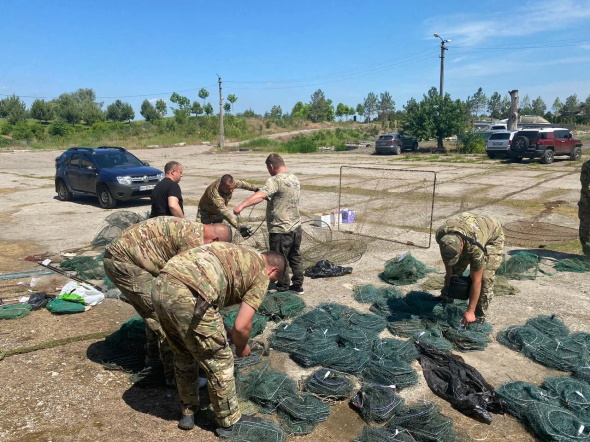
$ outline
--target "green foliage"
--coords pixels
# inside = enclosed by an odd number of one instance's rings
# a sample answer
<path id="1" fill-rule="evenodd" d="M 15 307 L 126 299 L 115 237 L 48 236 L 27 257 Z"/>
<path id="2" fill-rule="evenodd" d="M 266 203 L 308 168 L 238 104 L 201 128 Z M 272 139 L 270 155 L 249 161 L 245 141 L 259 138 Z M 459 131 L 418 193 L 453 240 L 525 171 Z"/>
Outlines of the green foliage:
<path id="1" fill-rule="evenodd" d="M 99 121 L 103 121 L 105 116 L 102 110 L 103 102 L 96 102 L 96 95 L 92 89 L 85 89 L 81 88 L 74 92 L 61 94 L 57 99 L 51 102 L 55 110 L 57 117 L 62 119 L 73 125 L 82 121 L 89 125 Z"/>
<path id="2" fill-rule="evenodd" d="M 43 121 L 48 121 L 54 119 L 54 110 L 50 103 L 45 101 L 41 99 L 36 99 L 31 106 L 30 110 L 30 114 L 31 118 Z"/>
<path id="3" fill-rule="evenodd" d="M 26 121 L 28 114 L 26 110 L 26 105 L 17 95 L 13 95 L 0 100 L 0 118 L 6 118 L 10 125 L 15 125 L 20 122 Z"/>
<path id="4" fill-rule="evenodd" d="M 310 138 L 302 135 L 298 135 L 290 141 L 287 141 L 284 145 L 284 149 L 289 153 L 309 153 L 318 151 L 318 147 L 316 143 Z"/>
<path id="5" fill-rule="evenodd" d="M 116 101 L 107 107 L 106 114 L 106 119 L 113 121 L 129 121 L 135 118 L 135 114 L 132 107 L 129 103 L 124 103 L 120 100 L 116 100 Z"/>
<path id="6" fill-rule="evenodd" d="M 33 140 L 34 136 L 30 126 L 26 121 L 20 121 L 15 124 L 12 130 L 12 138 L 18 140 Z"/>
<path id="7" fill-rule="evenodd" d="M 58 119 L 51 124 L 48 129 L 48 132 L 52 135 L 60 137 L 66 136 L 69 131 L 69 127 L 66 121 L 62 119 Z"/>
<path id="8" fill-rule="evenodd" d="M 359 103 L 356 107 L 356 112 L 359 116 L 360 117 L 364 115 L 365 113 L 365 109 L 364 105 Z"/>
<path id="9" fill-rule="evenodd" d="M 309 110 L 309 105 L 304 103 L 300 101 L 298 101 L 294 106 L 291 112 L 292 117 L 297 118 L 307 119 L 308 118 Z"/>
<path id="10" fill-rule="evenodd" d="M 207 103 L 203 106 L 203 110 L 208 117 L 214 113 L 214 109 L 211 103 Z"/>
<path id="11" fill-rule="evenodd" d="M 155 109 L 161 118 L 163 118 L 167 113 L 167 109 L 166 102 L 162 99 L 158 99 L 155 104 Z"/>
<path id="12" fill-rule="evenodd" d="M 234 94 L 230 94 L 227 96 L 227 100 L 231 103 L 231 110 L 233 113 L 233 107 L 234 103 L 238 100 L 238 97 Z"/>
<path id="13" fill-rule="evenodd" d="M 3 120 L 5 121 L 0 120 L 0 135 L 7 135 L 11 133 L 12 127 L 8 121 Z"/>
<path id="14" fill-rule="evenodd" d="M 380 94 L 380 98 L 377 104 L 377 111 L 379 120 L 384 121 L 389 119 L 395 110 L 395 102 L 388 91 Z"/>
<path id="15" fill-rule="evenodd" d="M 465 104 L 459 100 L 453 101 L 448 93 L 443 97 L 440 97 L 436 88 L 431 88 L 420 103 L 412 98 L 405 107 L 406 115 L 402 125 L 404 131 L 416 137 L 420 140 L 427 140 L 431 138 L 445 138 L 461 132 L 466 124 L 466 113 Z"/>
<path id="16" fill-rule="evenodd" d="M 240 144 L 240 147 L 247 148 L 278 148 L 282 147 L 282 143 L 279 141 L 266 138 L 259 138 L 250 140 Z"/>
<path id="17" fill-rule="evenodd" d="M 473 114 L 478 117 L 483 111 L 486 107 L 488 100 L 486 96 L 481 87 L 479 87 L 477 91 L 473 96 L 469 96 L 466 101 L 467 110 L 469 114 Z"/>
<path id="18" fill-rule="evenodd" d="M 203 102 L 205 106 L 205 101 L 209 94 L 208 90 L 204 88 L 203 88 L 199 90 L 198 95 L 203 101 Z"/>
<path id="19" fill-rule="evenodd" d="M 537 115 L 542 116 L 545 114 L 547 107 L 545 103 L 541 97 L 540 96 L 538 97 L 532 101 L 532 108 L 531 110 L 533 115 Z"/>
<path id="20" fill-rule="evenodd" d="M 191 109 L 191 113 L 196 115 L 197 116 L 203 114 L 203 108 L 199 102 L 195 101 L 192 104 Z"/>
<path id="21" fill-rule="evenodd" d="M 367 122 L 370 122 L 373 115 L 377 109 L 378 99 L 375 93 L 370 92 L 365 99 L 363 103 L 364 111 L 364 115 Z"/>
<path id="22" fill-rule="evenodd" d="M 231 109 L 231 104 L 227 102 L 225 104 L 224 102 L 223 108 L 224 112 L 229 113 L 231 112 L 232 108 Z"/>
<path id="23" fill-rule="evenodd" d="M 324 93 L 321 89 L 319 89 L 312 94 L 307 114 L 307 118 L 313 122 L 332 121 L 334 118 L 334 111 L 330 100 L 327 100 Z"/>
<path id="24" fill-rule="evenodd" d="M 465 154 L 474 154 L 485 153 L 485 141 L 481 133 L 476 132 L 472 131 L 465 131 L 458 136 L 458 152 Z"/>
<path id="25" fill-rule="evenodd" d="M 282 118 L 283 114 L 281 107 L 277 105 L 274 105 L 271 109 L 271 110 L 267 117 L 271 119 L 272 120 L 278 120 Z"/>
<path id="26" fill-rule="evenodd" d="M 161 115 L 147 99 L 145 99 L 142 103 L 140 113 L 144 118 L 146 121 L 150 122 L 155 121 L 161 118 L 162 118 Z"/>

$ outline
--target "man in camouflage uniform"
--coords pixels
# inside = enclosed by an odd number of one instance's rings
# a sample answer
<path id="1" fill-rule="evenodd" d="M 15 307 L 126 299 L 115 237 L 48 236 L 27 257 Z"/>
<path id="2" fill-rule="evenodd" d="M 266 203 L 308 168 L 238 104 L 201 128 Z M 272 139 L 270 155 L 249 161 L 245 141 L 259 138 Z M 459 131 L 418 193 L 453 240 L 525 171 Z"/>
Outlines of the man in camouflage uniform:
<path id="1" fill-rule="evenodd" d="M 243 209 L 259 203 L 265 199 L 269 200 L 266 210 L 266 216 L 269 234 L 270 249 L 283 254 L 287 260 L 292 272 L 291 285 L 289 285 L 289 274 L 287 273 L 277 282 L 277 291 L 291 291 L 300 295 L 304 294 L 303 283 L 304 278 L 302 259 L 300 249 L 302 237 L 301 221 L 299 212 L 300 192 L 300 183 L 296 176 L 288 170 L 281 156 L 274 153 L 268 156 L 265 162 L 268 171 L 271 176 L 260 190 L 234 208 L 234 214 L 239 215 Z"/>
<path id="2" fill-rule="evenodd" d="M 439 245 L 442 258 L 446 268 L 445 285 L 441 293 L 444 302 L 453 302 L 449 298 L 453 295 L 449 290 L 449 285 L 452 275 L 461 276 L 468 266 L 470 267 L 471 286 L 468 296 L 468 306 L 463 318 L 466 325 L 477 320 L 484 321 L 486 312 L 493 297 L 493 288 L 495 280 L 495 272 L 502 262 L 504 235 L 501 224 L 495 218 L 464 212 L 457 218 L 446 221 L 436 232 L 436 240 Z"/>
<path id="3" fill-rule="evenodd" d="M 195 386 L 198 374 L 193 365 L 195 359 L 206 374 L 209 394 L 217 422 L 219 435 L 226 435 L 241 416 L 238 404 L 233 373 L 234 361 L 227 334 L 235 346 L 236 355 L 241 358 L 250 354 L 249 339 L 253 318 L 267 292 L 268 282 L 274 282 L 284 274 L 286 262 L 283 256 L 275 252 L 258 252 L 252 249 L 231 244 L 217 242 L 187 251 L 169 260 L 157 279 L 152 292 L 153 305 L 171 348 L 175 355 L 174 362 L 177 386 L 182 405 L 182 416 L 178 427 L 187 430 L 194 428 L 194 414 L 199 410 L 199 396 Z M 240 304 L 234 327 L 228 334 L 225 329 L 219 309 L 236 304 Z"/>
<path id="4" fill-rule="evenodd" d="M 580 200 L 578 204 L 579 208 L 578 214 L 580 221 L 579 232 L 579 236 L 582 248 L 583 254 L 590 257 L 590 160 L 587 160 L 582 166 L 580 178 L 581 184 L 581 193 Z"/>
<path id="5" fill-rule="evenodd" d="M 231 210 L 227 207 L 232 197 L 233 189 L 244 189 L 255 192 L 259 191 L 258 187 L 245 181 L 235 179 L 227 173 L 207 187 L 199 202 L 198 211 L 196 220 L 205 224 L 227 222 L 236 229 L 240 229 L 237 218 Z M 244 236 L 247 232 L 242 228 L 240 231 Z"/>
<path id="6" fill-rule="evenodd" d="M 163 362 L 166 379 L 170 382 L 173 378 L 172 354 L 165 344 L 165 337 L 153 309 L 151 298 L 152 285 L 162 269 L 169 259 L 186 250 L 216 241 L 231 241 L 231 231 L 229 226 L 221 224 L 204 225 L 181 218 L 169 216 L 159 216 L 130 226 L 107 246 L 104 255 L 104 268 L 106 274 L 146 323 L 147 352 L 148 366 L 155 366 L 160 358 Z"/>

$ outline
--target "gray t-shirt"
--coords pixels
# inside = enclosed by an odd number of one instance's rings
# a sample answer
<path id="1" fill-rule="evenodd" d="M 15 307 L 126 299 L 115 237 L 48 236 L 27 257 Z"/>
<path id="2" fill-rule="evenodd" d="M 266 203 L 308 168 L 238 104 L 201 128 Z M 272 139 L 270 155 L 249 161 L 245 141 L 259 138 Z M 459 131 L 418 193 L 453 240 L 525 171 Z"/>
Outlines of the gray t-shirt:
<path id="1" fill-rule="evenodd" d="M 299 181 L 295 175 L 288 171 L 277 174 L 268 179 L 260 190 L 269 198 L 266 216 L 267 217 L 268 229 L 270 233 L 288 233 L 293 231 L 301 225 L 299 210 L 300 194 L 300 185 Z"/>

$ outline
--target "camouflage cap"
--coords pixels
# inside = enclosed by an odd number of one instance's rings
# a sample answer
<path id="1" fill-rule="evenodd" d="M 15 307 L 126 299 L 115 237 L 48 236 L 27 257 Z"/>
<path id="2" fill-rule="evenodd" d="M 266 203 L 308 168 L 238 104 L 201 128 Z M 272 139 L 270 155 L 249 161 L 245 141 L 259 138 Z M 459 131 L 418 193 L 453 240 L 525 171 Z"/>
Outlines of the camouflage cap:
<path id="1" fill-rule="evenodd" d="M 453 234 L 448 234 L 441 237 L 439 244 L 441 254 L 444 264 L 451 266 L 457 263 L 461 254 L 462 244 L 461 239 L 457 235 Z"/>

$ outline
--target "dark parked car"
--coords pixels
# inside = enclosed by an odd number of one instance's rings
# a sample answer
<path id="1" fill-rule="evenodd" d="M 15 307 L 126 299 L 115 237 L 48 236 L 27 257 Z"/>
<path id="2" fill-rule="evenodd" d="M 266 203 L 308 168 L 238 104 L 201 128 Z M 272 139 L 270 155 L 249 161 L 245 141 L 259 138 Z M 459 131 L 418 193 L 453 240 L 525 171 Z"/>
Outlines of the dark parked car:
<path id="1" fill-rule="evenodd" d="M 387 133 L 380 136 L 375 143 L 375 154 L 391 154 L 398 155 L 404 150 L 409 150 L 416 151 L 418 148 L 418 142 L 416 138 L 397 132 Z"/>
<path id="2" fill-rule="evenodd" d="M 164 173 L 139 160 L 139 159 L 122 147 L 111 147 L 104 146 L 95 148 L 72 147 L 55 159 L 56 172 L 55 179 L 55 187 L 59 200 L 64 201 L 71 200 L 74 193 L 97 196 L 99 204 L 102 208 L 109 209 L 115 207 L 118 200 L 123 201 L 140 198 L 149 197 L 156 184 L 164 178 Z"/>
<path id="3" fill-rule="evenodd" d="M 571 132 L 568 129 L 551 127 L 549 128 L 536 128 L 524 129 L 517 132 L 514 137 L 510 147 L 510 156 L 513 161 L 519 161 L 523 158 L 540 158 L 542 163 L 549 164 L 553 162 L 555 156 L 569 156 L 571 160 L 579 160 L 581 156 L 582 141 L 572 136 Z"/>

